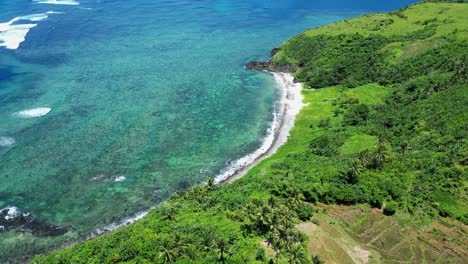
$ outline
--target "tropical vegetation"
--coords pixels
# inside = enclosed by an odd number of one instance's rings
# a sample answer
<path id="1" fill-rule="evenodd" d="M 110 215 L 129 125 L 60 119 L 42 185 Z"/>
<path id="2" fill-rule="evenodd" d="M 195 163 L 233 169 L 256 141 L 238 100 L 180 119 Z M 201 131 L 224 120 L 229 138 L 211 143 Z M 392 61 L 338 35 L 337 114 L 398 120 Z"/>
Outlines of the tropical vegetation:
<path id="1" fill-rule="evenodd" d="M 468 219 L 466 187 L 468 102 L 467 82 L 468 66 L 468 4 L 427 1 L 395 12 L 367 15 L 306 31 L 285 42 L 269 63 L 271 69 L 292 68 L 297 81 L 304 83 L 304 101 L 308 104 L 299 115 L 288 142 L 278 152 L 255 167 L 243 178 L 231 184 L 216 186 L 212 180 L 177 193 L 147 216 L 133 224 L 97 238 L 44 256 L 37 256 L 32 263 L 323 263 L 323 259 L 307 246 L 312 238 L 297 228 L 302 223 L 320 224 L 317 219 L 324 219 L 326 205 L 358 206 L 366 203 L 388 219 L 410 219 L 403 224 L 414 230 L 435 221 L 439 223 L 457 222 L 465 236 Z M 464 256 L 449 255 L 440 262 L 463 263 Z M 464 248 L 463 237 L 455 237 L 452 242 Z M 414 261 L 417 255 L 407 257 L 399 260 Z M 382 258 L 377 262 L 391 262 L 396 260 Z M 421 263 L 432 261 L 427 257 L 421 257 Z M 439 231 L 430 231 L 436 235 L 445 236 Z"/>

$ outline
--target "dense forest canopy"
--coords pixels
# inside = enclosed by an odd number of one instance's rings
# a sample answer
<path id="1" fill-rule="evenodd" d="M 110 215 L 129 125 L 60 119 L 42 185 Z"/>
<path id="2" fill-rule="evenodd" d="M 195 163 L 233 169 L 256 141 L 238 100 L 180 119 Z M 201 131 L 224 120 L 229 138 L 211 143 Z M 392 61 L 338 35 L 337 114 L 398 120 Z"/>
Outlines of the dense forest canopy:
<path id="1" fill-rule="evenodd" d="M 390 94 L 381 104 L 367 105 L 357 100 L 335 99 L 340 106 L 330 120 L 342 124 L 333 126 L 335 131 L 323 136 L 333 147 L 322 142 L 312 144 L 311 148 L 333 148 L 337 151 L 345 142 L 346 134 L 365 133 L 378 139 L 377 145 L 372 149 L 358 153 L 356 157 L 344 157 L 340 155 L 330 155 L 339 171 L 338 175 L 330 175 L 331 186 L 320 189 L 318 200 L 323 202 L 354 203 L 368 202 L 380 207 L 385 201 L 398 203 L 400 208 L 408 212 L 437 213 L 444 216 L 449 215 L 467 223 L 464 167 L 466 163 L 466 122 L 467 40 L 466 23 L 458 23 L 457 18 L 464 22 L 464 13 L 448 4 L 427 4 L 414 6 L 397 12 L 369 16 L 362 19 L 341 22 L 315 30 L 305 32 L 286 42 L 281 51 L 274 58 L 276 65 L 294 65 L 296 78 L 311 88 L 323 88 L 333 86 L 353 88 L 374 83 L 392 89 Z M 362 28 L 368 29 L 361 33 Z"/>

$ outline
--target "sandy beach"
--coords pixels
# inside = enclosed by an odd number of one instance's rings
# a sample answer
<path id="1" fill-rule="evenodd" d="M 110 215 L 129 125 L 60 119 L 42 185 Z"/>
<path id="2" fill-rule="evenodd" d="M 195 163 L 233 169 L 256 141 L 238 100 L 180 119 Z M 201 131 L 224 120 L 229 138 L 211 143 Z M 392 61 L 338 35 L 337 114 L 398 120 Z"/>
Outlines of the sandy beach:
<path id="1" fill-rule="evenodd" d="M 303 103 L 303 97 L 301 91 L 303 87 L 302 83 L 294 83 L 294 78 L 290 73 L 276 72 L 267 72 L 272 75 L 279 86 L 280 90 L 280 97 L 277 103 L 277 108 L 274 114 L 274 118 L 272 125 L 263 141 L 261 146 L 255 151 L 237 160 L 224 170 L 220 175 L 215 178 L 216 184 L 230 183 L 244 176 L 250 169 L 263 160 L 269 157 L 273 154 L 283 145 L 287 142 L 291 130 L 294 126 L 295 119 L 297 115 L 306 104 Z M 157 205 L 147 210 L 139 212 L 134 215 L 96 230 L 87 236 L 84 240 L 88 240 L 98 236 L 115 230 L 119 228 L 133 223 L 147 215 L 151 210 L 157 207 Z M 68 246 L 74 245 L 75 242 L 68 244 Z"/>
<path id="2" fill-rule="evenodd" d="M 266 158 L 270 157 L 273 154 L 283 145 L 287 142 L 291 130 L 294 126 L 295 119 L 298 114 L 305 105 L 303 102 L 303 96 L 301 92 L 303 88 L 302 83 L 295 83 L 292 74 L 283 72 L 267 72 L 274 77 L 280 88 L 280 97 L 278 101 L 278 109 L 276 110 L 272 126 L 265 137 L 262 144 L 259 149 L 237 160 L 227 168 L 218 176 L 214 179 L 216 183 L 230 183 L 242 177 L 253 167 Z"/>

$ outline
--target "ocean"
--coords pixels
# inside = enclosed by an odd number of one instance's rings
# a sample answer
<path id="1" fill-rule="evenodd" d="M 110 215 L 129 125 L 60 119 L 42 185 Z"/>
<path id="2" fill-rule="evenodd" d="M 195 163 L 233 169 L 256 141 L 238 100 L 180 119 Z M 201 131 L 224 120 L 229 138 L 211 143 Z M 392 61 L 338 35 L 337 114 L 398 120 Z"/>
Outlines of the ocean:
<path id="1" fill-rule="evenodd" d="M 0 210 L 4 209 L 0 223 L 0 262 L 5 262 L 56 248 L 90 236 L 97 230 L 102 230 L 157 205 L 177 190 L 182 190 L 223 173 L 238 160 L 259 148 L 271 125 L 279 88 L 270 75 L 246 71 L 243 67 L 250 59 L 268 59 L 270 50 L 289 38 L 309 28 L 372 12 L 395 10 L 416 1 L 334 0 L 322 1 L 274 0 L 48 0 L 0 0 Z M 34 224 L 25 225 L 8 223 L 13 218 Z M 50 225 L 59 228 L 61 232 L 49 232 Z"/>

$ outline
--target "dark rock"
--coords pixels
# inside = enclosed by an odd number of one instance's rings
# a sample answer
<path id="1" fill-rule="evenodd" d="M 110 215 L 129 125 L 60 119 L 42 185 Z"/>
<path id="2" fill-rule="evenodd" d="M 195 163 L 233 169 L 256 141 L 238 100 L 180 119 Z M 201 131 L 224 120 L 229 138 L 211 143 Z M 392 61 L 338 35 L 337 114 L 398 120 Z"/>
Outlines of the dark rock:
<path id="1" fill-rule="evenodd" d="M 252 61 L 248 63 L 247 63 L 245 67 L 246 69 L 254 71 L 262 71 L 269 70 L 270 66 L 270 62 L 258 61 Z"/>
<path id="2" fill-rule="evenodd" d="M 281 49 L 282 48 L 277 47 L 279 48 L 273 48 L 270 52 L 270 56 L 272 57 L 276 55 Z"/>
<path id="3" fill-rule="evenodd" d="M 0 224 L 3 228 L 2 229 L 3 231 L 19 227 L 25 224 L 30 220 L 31 216 L 32 215 L 28 212 L 24 212 L 19 209 L 20 208 L 14 207 L 8 207 L 0 210 Z"/>
<path id="4" fill-rule="evenodd" d="M 27 223 L 23 228 L 30 230 L 31 233 L 36 236 L 42 236 L 40 237 L 49 236 L 59 236 L 64 234 L 68 231 L 65 227 L 59 226 L 50 225 L 46 223 L 37 221 L 34 221 Z"/>
<path id="5" fill-rule="evenodd" d="M 290 66 L 281 66 L 276 64 L 272 59 L 281 49 L 280 47 L 277 48 L 273 48 L 270 52 L 270 59 L 266 61 L 261 61 L 255 60 L 251 61 L 245 65 L 246 70 L 257 71 L 261 71 L 278 72 L 291 73 L 297 69 Z"/>
<path id="6" fill-rule="evenodd" d="M 68 230 L 64 227 L 51 225 L 43 221 L 34 218 L 32 213 L 13 206 L 1 209 L 0 210 L 0 232 L 4 231 L 13 230 L 18 230 L 22 232 L 28 232 L 34 235 L 39 236 L 56 236 L 65 234 Z"/>
<path id="7" fill-rule="evenodd" d="M 252 61 L 246 64 L 245 68 L 248 70 L 257 71 L 261 71 L 280 72 L 292 73 L 295 69 L 289 66 L 280 66 L 276 65 L 270 60 L 268 61 Z"/>

